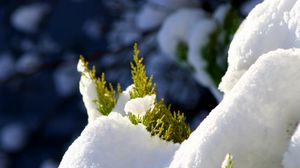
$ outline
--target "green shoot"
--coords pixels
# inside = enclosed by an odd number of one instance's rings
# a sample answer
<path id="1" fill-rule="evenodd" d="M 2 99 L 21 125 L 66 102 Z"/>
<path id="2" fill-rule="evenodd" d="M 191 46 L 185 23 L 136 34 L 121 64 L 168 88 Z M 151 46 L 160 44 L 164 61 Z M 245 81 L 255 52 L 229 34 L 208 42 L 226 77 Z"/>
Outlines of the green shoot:
<path id="1" fill-rule="evenodd" d="M 139 52 L 137 43 L 135 43 L 134 46 L 134 50 L 133 63 L 131 63 L 131 70 L 132 78 L 134 86 L 132 92 L 131 90 L 130 95 L 131 99 L 141 97 L 143 97 L 147 95 L 151 95 L 156 93 L 156 88 L 155 84 L 152 84 L 153 78 L 153 76 L 152 75 L 149 79 L 146 74 L 145 67 L 143 64 L 143 58 L 140 58 L 139 60 Z"/>
<path id="2" fill-rule="evenodd" d="M 108 83 L 106 82 L 104 73 L 103 72 L 101 78 L 97 78 L 96 75 L 96 69 L 94 65 L 92 69 L 89 69 L 88 64 L 88 63 L 84 58 L 83 56 L 80 56 L 80 61 L 81 61 L 84 68 L 84 72 L 81 74 L 89 78 L 95 82 L 96 89 L 97 93 L 97 98 L 98 99 L 94 100 L 97 105 L 97 108 L 100 113 L 104 115 L 108 115 L 116 104 L 116 93 L 111 83 Z"/>

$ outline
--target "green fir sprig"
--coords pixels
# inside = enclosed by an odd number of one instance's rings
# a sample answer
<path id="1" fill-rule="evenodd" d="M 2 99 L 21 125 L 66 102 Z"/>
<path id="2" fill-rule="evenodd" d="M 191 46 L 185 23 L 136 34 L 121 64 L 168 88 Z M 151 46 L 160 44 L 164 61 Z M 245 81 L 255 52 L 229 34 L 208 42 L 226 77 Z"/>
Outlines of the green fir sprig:
<path id="1" fill-rule="evenodd" d="M 116 104 L 117 100 L 116 99 L 116 93 L 111 83 L 108 83 L 106 82 L 104 73 L 102 73 L 101 78 L 97 77 L 96 76 L 96 69 L 94 65 L 91 70 L 90 68 L 89 70 L 88 63 L 84 58 L 83 56 L 80 56 L 80 61 L 82 62 L 84 69 L 85 67 L 85 72 L 82 72 L 82 75 L 88 76 L 88 78 L 89 78 L 95 82 L 96 89 L 97 93 L 97 98 L 98 99 L 94 100 L 97 106 L 97 110 L 102 114 L 104 115 L 108 115 L 112 110 Z"/>
<path id="2" fill-rule="evenodd" d="M 180 143 L 189 137 L 191 131 L 189 127 L 185 122 L 185 117 L 183 113 L 177 112 L 171 112 L 171 106 L 166 106 L 163 99 L 158 102 L 155 100 L 153 108 L 147 111 L 144 116 L 137 116 L 130 112 L 128 117 L 133 124 L 143 124 L 152 136 L 157 136 L 164 140 L 169 141 L 176 143 Z M 88 67 L 88 63 L 81 55 L 80 59 L 85 69 L 85 71 L 81 74 L 87 76 L 95 82 L 96 89 L 97 93 L 97 98 L 95 102 L 97 105 L 99 112 L 104 115 L 108 115 L 112 110 L 116 104 L 116 92 L 113 87 L 111 83 L 106 82 L 104 73 L 103 72 L 101 78 L 96 78 L 96 70 L 94 66 L 91 70 Z M 143 58 L 139 58 L 139 52 L 137 44 L 134 44 L 134 50 L 133 61 L 131 64 L 131 71 L 133 83 L 134 84 L 133 88 L 130 92 L 130 98 L 133 99 L 137 98 L 141 98 L 147 95 L 151 95 L 156 94 L 156 86 L 153 82 L 153 75 L 149 79 L 146 73 L 145 67 L 143 64 Z M 118 97 L 122 93 L 120 85 L 117 86 Z"/>
<path id="3" fill-rule="evenodd" d="M 139 123 L 143 124 L 150 133 L 154 136 L 158 136 L 162 139 L 167 141 L 171 141 L 175 143 L 180 143 L 189 137 L 191 131 L 189 127 L 185 122 L 185 117 L 183 113 L 177 112 L 171 112 L 171 106 L 166 106 L 163 99 L 158 102 L 156 100 L 152 109 L 148 110 L 144 116 L 137 116 L 132 113 L 129 114 L 129 118 L 134 125 Z M 132 73 L 132 77 L 134 85 L 133 89 L 130 93 L 132 99 L 139 97 L 143 97 L 147 95 L 155 94 L 155 84 L 152 83 L 153 77 L 148 78 L 146 74 L 145 67 L 142 63 L 143 59 L 138 57 L 139 51 L 136 43 L 134 46 L 134 63 L 131 63 Z"/>
<path id="4" fill-rule="evenodd" d="M 133 89 L 130 93 L 130 95 L 131 99 L 141 97 L 143 97 L 147 95 L 151 95 L 156 93 L 156 85 L 151 83 L 153 82 L 153 77 L 151 74 L 150 78 L 147 77 L 145 67 L 143 64 L 143 58 L 140 58 L 139 60 L 139 52 L 137 43 L 135 43 L 134 46 L 133 62 L 131 62 L 131 70 L 132 80 L 134 85 Z"/>

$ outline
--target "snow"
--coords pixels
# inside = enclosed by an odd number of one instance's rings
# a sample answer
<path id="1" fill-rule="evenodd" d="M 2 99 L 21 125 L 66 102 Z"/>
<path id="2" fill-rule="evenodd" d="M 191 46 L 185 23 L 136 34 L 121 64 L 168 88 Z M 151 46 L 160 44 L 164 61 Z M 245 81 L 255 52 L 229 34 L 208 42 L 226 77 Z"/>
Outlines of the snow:
<path id="1" fill-rule="evenodd" d="M 81 78 L 79 84 L 79 89 L 82 96 L 83 101 L 85 106 L 87 110 L 88 118 L 88 122 L 91 122 L 95 120 L 102 115 L 98 110 L 97 107 L 95 100 L 97 100 L 98 97 L 97 96 L 96 84 L 94 80 L 92 80 L 90 75 L 87 71 L 86 67 L 83 66 L 83 62 L 80 60 L 77 65 L 77 70 L 82 73 Z"/>
<path id="2" fill-rule="evenodd" d="M 1 53 L 0 56 L 0 81 L 1 81 L 5 80 L 14 73 L 15 64 L 11 54 L 8 52 L 4 52 L 6 53 Z"/>
<path id="3" fill-rule="evenodd" d="M 125 106 L 124 110 L 126 114 L 132 113 L 137 116 L 144 116 L 148 110 L 152 109 L 154 107 L 154 103 L 156 98 L 156 95 L 154 94 L 152 95 L 147 95 L 141 98 L 135 98 L 128 101 Z"/>
<path id="4" fill-rule="evenodd" d="M 133 84 L 129 86 L 128 86 L 125 91 L 122 92 L 120 96 L 119 94 L 119 97 L 115 106 L 112 111 L 115 112 L 117 112 L 124 116 L 126 114 L 124 110 L 126 104 L 130 99 L 130 93 L 132 90 L 134 86 Z"/>
<path id="5" fill-rule="evenodd" d="M 27 134 L 25 129 L 24 126 L 18 123 L 12 123 L 7 125 L 2 128 L 0 133 L 1 147 L 4 150 L 10 152 L 15 152 L 19 150 L 24 147 L 25 143 L 26 145 Z"/>
<path id="6" fill-rule="evenodd" d="M 158 42 L 160 47 L 162 51 L 172 58 L 175 58 L 176 54 L 176 49 L 179 42 L 183 42 L 187 43 L 189 36 L 190 36 L 191 28 L 195 23 L 204 17 L 205 17 L 205 12 L 199 9 L 180 9 L 166 19 L 158 33 Z"/>
<path id="7" fill-rule="evenodd" d="M 17 60 L 16 65 L 16 70 L 19 72 L 26 73 L 30 73 L 36 70 L 36 69 L 39 65 L 40 67 L 41 61 L 37 53 L 33 52 L 26 52 Z"/>
<path id="8" fill-rule="evenodd" d="M 49 6 L 47 4 L 41 3 L 34 3 L 36 4 L 25 5 L 27 6 L 22 6 L 16 9 L 16 11 L 12 14 L 11 18 L 11 22 L 14 28 L 16 28 L 16 29 L 26 33 L 35 33 L 38 29 L 39 25 L 45 14 L 47 14 L 49 10 Z"/>
<path id="9" fill-rule="evenodd" d="M 293 168 L 300 167 L 300 159 L 299 161 L 300 155 L 300 126 L 298 123 L 298 126 L 296 130 L 291 138 L 290 143 L 288 149 L 288 151 L 284 154 L 283 161 L 282 163 L 284 168 Z M 293 133 L 292 131 L 291 133 Z"/>
<path id="10" fill-rule="evenodd" d="M 136 19 L 136 23 L 137 27 L 143 31 L 145 31 L 150 30 L 159 26 L 165 19 L 168 15 L 169 13 L 162 9 L 158 8 L 156 8 L 152 5 L 147 4 L 143 6 L 143 7 L 137 15 Z"/>
<path id="11" fill-rule="evenodd" d="M 187 140 L 183 142 L 170 164 L 170 168 L 183 168 L 198 167 L 213 168 L 220 167 L 224 158 L 227 153 L 231 153 L 234 159 L 235 167 L 251 168 L 256 167 L 265 167 L 280 168 L 282 157 L 288 146 L 289 140 L 296 124 L 300 121 L 299 105 L 300 97 L 300 88 L 295 86 L 300 86 L 300 49 L 279 49 L 260 56 L 258 59 L 242 77 L 233 88 L 231 92 L 227 93 L 222 101 L 199 126 L 190 136 Z"/>
<path id="12" fill-rule="evenodd" d="M 246 19 L 242 24 L 235 35 L 230 46 L 228 54 L 229 54 L 228 61 L 229 65 L 228 69 L 219 86 L 219 87 L 223 92 L 228 93 L 253 63 L 255 63 L 259 56 L 270 51 L 280 48 L 286 49 L 291 48 L 300 48 L 300 1 L 294 0 L 285 1 L 283 0 L 265 0 L 264 2 L 258 5 L 251 11 Z"/>
<path id="13" fill-rule="evenodd" d="M 106 116 L 102 116 L 98 118 L 93 122 L 89 123 L 78 138 L 73 143 L 65 153 L 61 162 L 58 168 L 83 168 L 87 167 L 108 168 L 143 168 L 166 167 L 169 163 L 175 151 L 178 149 L 179 145 L 171 142 L 164 141 L 155 136 L 151 136 L 142 124 L 134 125 L 132 124 L 127 117 L 123 117 L 118 113 L 113 112 Z"/>

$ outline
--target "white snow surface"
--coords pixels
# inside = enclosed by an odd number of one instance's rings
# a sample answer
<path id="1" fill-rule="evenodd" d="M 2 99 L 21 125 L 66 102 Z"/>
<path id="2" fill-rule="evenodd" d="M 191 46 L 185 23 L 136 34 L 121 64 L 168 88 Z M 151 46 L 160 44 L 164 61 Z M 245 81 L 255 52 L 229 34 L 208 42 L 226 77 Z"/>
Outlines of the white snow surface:
<path id="1" fill-rule="evenodd" d="M 136 125 L 132 124 L 127 117 L 123 117 L 118 113 L 113 112 L 106 116 L 101 116 L 93 122 L 88 124 L 81 134 L 73 143 L 65 153 L 61 162 L 59 168 L 134 168 L 162 168 L 168 165 L 179 145 L 174 143 L 161 140 L 158 136 L 151 136 L 144 126 L 140 124 Z"/>
<path id="2" fill-rule="evenodd" d="M 163 52 L 172 58 L 175 58 L 176 54 L 176 49 L 179 42 L 183 42 L 187 43 L 188 39 L 190 36 L 193 25 L 195 25 L 196 22 L 205 17 L 205 12 L 199 9 L 191 9 L 185 8 L 187 9 L 180 9 L 166 19 L 158 33 L 158 42 L 160 47 Z"/>
<path id="3" fill-rule="evenodd" d="M 14 28 L 15 28 L 26 33 L 35 33 L 38 29 L 38 27 L 45 14 L 47 14 L 49 10 L 49 6 L 47 4 L 41 3 L 36 3 L 28 5 L 24 6 L 20 6 L 22 7 L 16 9 L 16 11 L 12 14 L 11 18 L 11 22 Z"/>
<path id="4" fill-rule="evenodd" d="M 95 100 L 97 100 L 98 97 L 97 96 L 96 84 L 94 80 L 92 80 L 90 74 L 89 74 L 87 69 L 83 65 L 83 63 L 80 59 L 77 66 L 77 71 L 82 73 L 81 78 L 79 84 L 79 89 L 82 96 L 83 101 L 85 106 L 87 110 L 88 118 L 88 122 L 92 122 L 93 121 L 102 115 L 98 110 L 97 107 Z"/>
<path id="5" fill-rule="evenodd" d="M 124 109 L 126 114 L 132 113 L 133 114 L 137 116 L 144 116 L 148 110 L 152 109 L 154 107 L 154 103 L 156 98 L 156 95 L 154 94 L 152 95 L 147 95 L 141 98 L 136 98 L 129 100 L 126 104 Z"/>
<path id="6" fill-rule="evenodd" d="M 229 67 L 219 86 L 222 91 L 226 93 L 231 90 L 231 89 L 248 69 L 261 55 L 270 51 L 280 48 L 286 49 L 291 48 L 300 48 L 300 0 L 266 0 L 255 7 L 250 13 L 238 30 L 233 39 L 228 52 L 229 56 L 228 59 Z"/>
<path id="7" fill-rule="evenodd" d="M 281 163 L 283 155 L 287 148 L 291 135 L 300 119 L 300 115 L 299 111 L 300 107 L 299 101 L 300 101 L 300 85 L 300 49 L 290 49 L 284 50 L 280 49 L 268 53 L 260 57 L 243 76 L 233 88 L 231 92 L 226 95 L 223 100 L 209 115 L 180 147 L 176 153 L 170 165 L 170 168 L 187 168 L 198 167 L 213 168 L 220 167 L 224 158 L 227 153 L 231 153 L 234 159 L 235 167 L 250 168 L 258 167 L 263 168 L 282 168 Z"/>
<path id="8" fill-rule="evenodd" d="M 130 93 L 132 90 L 134 86 L 133 84 L 129 86 L 128 86 L 125 91 L 123 91 L 119 97 L 115 106 L 112 111 L 115 112 L 117 112 L 124 116 L 126 115 L 125 111 L 124 109 L 126 104 L 130 99 Z"/>
<path id="9" fill-rule="evenodd" d="M 283 161 L 282 163 L 284 168 L 295 168 L 300 167 L 300 159 L 299 161 L 300 155 L 300 126 L 298 123 L 298 126 L 291 139 L 288 150 L 284 155 Z"/>

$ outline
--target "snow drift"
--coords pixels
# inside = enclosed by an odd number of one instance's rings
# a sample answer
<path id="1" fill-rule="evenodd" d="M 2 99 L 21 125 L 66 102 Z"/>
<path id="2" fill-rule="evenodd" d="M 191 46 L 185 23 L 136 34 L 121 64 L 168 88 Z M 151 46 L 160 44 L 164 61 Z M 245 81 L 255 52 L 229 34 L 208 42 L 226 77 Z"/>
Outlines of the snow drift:
<path id="1" fill-rule="evenodd" d="M 144 125 L 133 125 L 127 117 L 123 117 L 118 113 L 112 112 L 107 116 L 103 116 L 96 119 L 95 121 L 88 124 L 78 139 L 76 139 L 66 152 L 60 164 L 59 168 L 82 168 L 86 167 L 93 168 L 152 168 L 156 167 L 159 168 L 166 167 L 169 163 L 173 155 L 180 145 L 162 140 L 157 136 L 151 136 L 149 132 L 146 129 Z"/>
<path id="2" fill-rule="evenodd" d="M 280 48 L 284 49 L 293 48 L 300 48 L 300 0 L 265 0 L 264 2 L 256 6 L 250 13 L 239 29 L 231 43 L 229 50 L 229 55 L 228 59 L 229 67 L 219 86 L 220 89 L 226 93 L 230 91 L 240 78 L 248 69 L 261 55 L 273 50 Z"/>
<path id="3" fill-rule="evenodd" d="M 224 157 L 227 153 L 231 153 L 234 158 L 234 163 L 235 167 L 251 168 L 256 167 L 265 167 L 280 168 L 283 154 L 287 148 L 290 137 L 297 124 L 300 119 L 300 115 L 299 111 L 300 107 L 300 88 L 295 86 L 300 86 L 300 49 L 294 49 L 282 50 L 280 49 L 261 56 L 256 62 L 244 75 L 224 99 L 210 114 L 181 146 L 176 153 L 172 162 L 169 168 L 188 168 L 195 167 L 215 168 L 221 165 Z"/>

